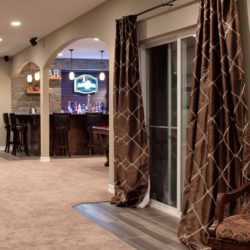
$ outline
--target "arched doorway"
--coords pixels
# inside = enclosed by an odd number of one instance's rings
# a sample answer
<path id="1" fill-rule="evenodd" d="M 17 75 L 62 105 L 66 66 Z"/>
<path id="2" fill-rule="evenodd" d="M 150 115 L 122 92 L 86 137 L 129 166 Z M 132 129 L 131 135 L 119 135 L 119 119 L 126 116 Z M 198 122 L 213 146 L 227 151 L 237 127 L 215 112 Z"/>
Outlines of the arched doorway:
<path id="1" fill-rule="evenodd" d="M 69 133 L 70 142 L 69 140 L 70 150 L 72 155 L 88 155 L 88 142 L 86 142 L 86 132 L 84 132 L 85 120 L 84 114 L 89 113 L 105 113 L 104 124 L 108 124 L 109 96 L 109 57 L 107 44 L 96 38 L 84 38 L 67 44 L 67 46 L 63 49 L 58 50 L 48 61 L 46 65 L 49 76 L 49 86 L 50 90 L 49 101 L 49 113 L 51 114 L 55 112 L 72 112 L 72 118 L 71 129 Z M 83 91 L 83 85 L 87 83 L 81 79 L 87 79 L 88 84 L 93 84 L 92 78 L 96 80 L 97 86 L 96 91 L 88 92 L 90 90 L 89 86 Z M 75 76 L 80 81 L 81 87 L 77 89 L 76 84 L 76 80 L 69 80 L 69 71 L 74 71 Z M 105 72 L 105 79 L 99 79 L 99 75 L 101 72 Z M 100 153 L 100 148 L 96 151 Z M 52 150 L 50 146 L 50 155 Z M 70 49 L 73 50 L 71 55 Z"/>

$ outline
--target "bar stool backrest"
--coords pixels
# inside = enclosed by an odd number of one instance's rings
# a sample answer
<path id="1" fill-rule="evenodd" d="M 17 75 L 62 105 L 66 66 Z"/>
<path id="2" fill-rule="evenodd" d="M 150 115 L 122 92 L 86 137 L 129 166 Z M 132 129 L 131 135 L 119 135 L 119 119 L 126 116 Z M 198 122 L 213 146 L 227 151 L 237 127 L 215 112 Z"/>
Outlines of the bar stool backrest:
<path id="1" fill-rule="evenodd" d="M 17 125 L 16 121 L 16 117 L 14 113 L 10 113 L 9 116 L 10 125 L 13 127 L 16 127 Z"/>
<path id="2" fill-rule="evenodd" d="M 103 125 L 101 124 L 102 122 L 102 113 L 87 113 L 86 116 L 86 125 L 87 129 L 89 127 Z"/>
<path id="3" fill-rule="evenodd" d="M 70 126 L 71 114 L 69 113 L 53 113 L 53 123 L 54 127 L 60 127 L 69 128 Z"/>
<path id="4" fill-rule="evenodd" d="M 6 127 L 10 126 L 8 113 L 3 113 L 3 120 Z"/>

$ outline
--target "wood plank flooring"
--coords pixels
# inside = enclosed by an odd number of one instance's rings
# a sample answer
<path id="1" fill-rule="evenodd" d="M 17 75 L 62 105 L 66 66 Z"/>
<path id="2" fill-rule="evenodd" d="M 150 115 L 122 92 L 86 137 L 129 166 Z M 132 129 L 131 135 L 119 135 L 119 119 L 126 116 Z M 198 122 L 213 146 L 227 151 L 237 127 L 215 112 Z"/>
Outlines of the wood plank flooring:
<path id="1" fill-rule="evenodd" d="M 176 235 L 179 221 L 178 218 L 170 216 L 162 212 L 150 207 L 144 209 L 134 208 L 136 209 L 128 208 L 122 208 L 116 207 L 107 202 L 105 203 L 81 204 L 74 207 L 74 209 L 84 216 L 113 234 L 126 243 L 137 249 L 146 250 L 174 250 L 181 250 L 188 249 L 180 243 Z"/>

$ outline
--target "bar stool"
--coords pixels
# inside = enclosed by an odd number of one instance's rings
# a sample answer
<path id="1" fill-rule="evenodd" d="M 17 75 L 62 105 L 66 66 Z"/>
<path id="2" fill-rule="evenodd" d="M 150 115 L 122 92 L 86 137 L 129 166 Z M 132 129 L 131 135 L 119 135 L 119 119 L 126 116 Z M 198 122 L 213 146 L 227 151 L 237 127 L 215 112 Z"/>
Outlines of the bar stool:
<path id="1" fill-rule="evenodd" d="M 12 155 L 14 155 L 15 156 L 17 151 L 20 152 L 22 152 L 22 146 L 24 149 L 24 151 L 27 156 L 29 156 L 28 145 L 28 128 L 27 124 L 17 124 L 16 117 L 17 116 L 13 113 L 11 113 L 9 114 L 9 118 L 11 129 L 11 130 L 13 133 L 13 144 Z"/>
<path id="2" fill-rule="evenodd" d="M 69 155 L 67 156 L 71 157 L 68 140 L 68 134 L 70 127 L 71 114 L 69 113 L 53 113 L 53 126 L 52 130 L 53 142 L 53 154 L 56 155 L 57 155 L 58 150 L 60 150 L 62 151 L 64 155 Z"/>
<path id="3" fill-rule="evenodd" d="M 98 126 L 102 125 L 102 113 L 87 113 L 86 116 L 86 128 L 88 135 L 88 145 L 89 155 L 92 155 L 92 151 L 96 149 L 97 148 L 102 149 L 101 143 L 97 143 L 94 143 L 94 138 L 93 131 L 92 127 L 94 126 Z M 98 138 L 99 140 L 99 142 L 100 142 L 100 139 Z M 99 138 L 99 135 L 97 135 L 98 136 Z"/>
<path id="4" fill-rule="evenodd" d="M 13 144 L 12 140 L 11 142 L 10 140 L 11 130 L 11 126 L 10 126 L 8 113 L 3 113 L 3 119 L 6 131 L 6 141 L 5 152 L 9 153 L 10 145 L 11 144 Z"/>

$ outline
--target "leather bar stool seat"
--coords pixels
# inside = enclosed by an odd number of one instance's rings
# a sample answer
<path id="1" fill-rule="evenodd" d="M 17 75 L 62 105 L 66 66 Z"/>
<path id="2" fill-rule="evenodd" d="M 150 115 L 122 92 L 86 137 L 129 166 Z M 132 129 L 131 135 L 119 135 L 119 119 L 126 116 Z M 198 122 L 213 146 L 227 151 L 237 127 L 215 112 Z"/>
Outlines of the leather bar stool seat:
<path id="1" fill-rule="evenodd" d="M 58 154 L 68 155 L 68 157 L 71 157 L 69 146 L 68 135 L 70 127 L 71 114 L 69 113 L 53 113 L 53 124 L 52 128 L 53 144 L 53 155 L 57 155 L 59 151 L 60 153 Z"/>

